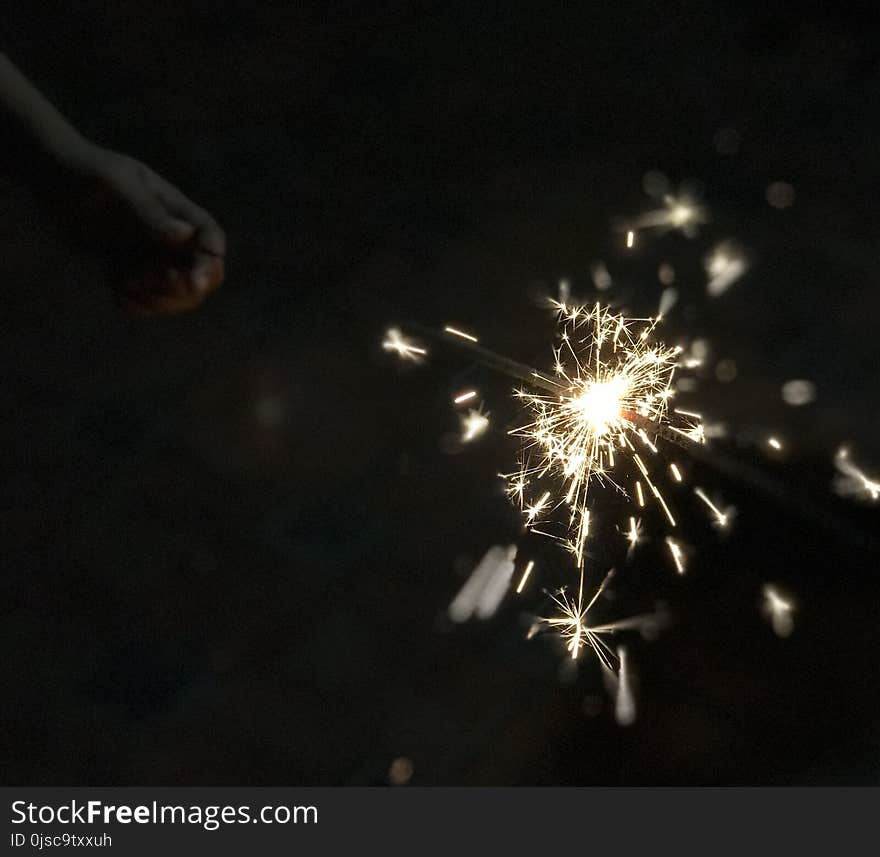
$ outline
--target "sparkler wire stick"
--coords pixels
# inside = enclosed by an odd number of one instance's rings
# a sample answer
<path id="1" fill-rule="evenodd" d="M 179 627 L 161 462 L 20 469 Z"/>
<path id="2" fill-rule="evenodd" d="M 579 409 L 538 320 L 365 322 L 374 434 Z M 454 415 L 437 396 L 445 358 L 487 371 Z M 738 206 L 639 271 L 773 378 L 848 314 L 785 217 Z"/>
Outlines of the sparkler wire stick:
<path id="1" fill-rule="evenodd" d="M 502 373 L 538 387 L 552 393 L 558 394 L 562 388 L 559 384 L 545 377 L 531 367 L 490 350 L 473 341 L 456 336 L 444 331 L 438 331 L 428 327 L 417 324 L 408 324 L 407 326 L 422 336 L 471 354 L 478 358 L 481 363 Z"/>

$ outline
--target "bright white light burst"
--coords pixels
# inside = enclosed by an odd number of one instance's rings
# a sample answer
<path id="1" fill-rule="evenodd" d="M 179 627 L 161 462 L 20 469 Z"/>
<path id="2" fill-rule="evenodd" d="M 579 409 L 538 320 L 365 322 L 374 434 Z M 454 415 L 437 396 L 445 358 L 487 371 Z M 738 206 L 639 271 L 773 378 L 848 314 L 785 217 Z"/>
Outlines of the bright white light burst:
<path id="1" fill-rule="evenodd" d="M 656 320 L 627 318 L 597 304 L 591 309 L 554 302 L 559 314 L 561 345 L 553 351 L 555 379 L 548 383 L 546 392 L 516 391 L 530 412 L 531 420 L 509 432 L 524 439 L 517 473 L 509 475 L 509 494 L 517 500 L 526 517 L 527 527 L 547 523 L 551 514 L 564 508 L 566 521 L 560 538 L 583 566 L 583 551 L 589 528 L 588 494 L 593 483 L 608 484 L 627 497 L 654 498 L 673 527 L 676 522 L 643 457 L 658 453 L 655 443 L 658 433 L 673 429 L 690 437 L 699 427 L 690 417 L 670 419 L 668 403 L 673 394 L 672 381 L 680 349 L 655 342 L 652 337 Z M 533 495 L 524 490 L 533 485 Z"/>

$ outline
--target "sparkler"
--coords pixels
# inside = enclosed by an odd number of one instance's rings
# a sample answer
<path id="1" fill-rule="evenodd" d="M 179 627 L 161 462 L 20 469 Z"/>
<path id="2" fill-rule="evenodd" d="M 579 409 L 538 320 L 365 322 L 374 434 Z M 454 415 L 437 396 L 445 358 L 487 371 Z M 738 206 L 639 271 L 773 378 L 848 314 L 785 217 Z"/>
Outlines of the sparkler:
<path id="1" fill-rule="evenodd" d="M 608 574 L 587 603 L 585 550 L 590 531 L 592 492 L 596 489 L 610 489 L 641 509 L 655 502 L 672 529 L 677 526 L 676 518 L 659 485 L 659 476 L 645 460 L 658 454 L 658 437 L 702 443 L 703 433 L 698 414 L 670 412 L 669 401 L 674 392 L 672 382 L 681 349 L 653 341 L 653 334 L 659 318 L 628 318 L 598 304 L 590 308 L 554 301 L 560 325 L 560 345 L 553 350 L 554 370 L 552 379 L 532 371 L 530 387 L 540 386 L 540 393 L 523 386 L 514 393 L 524 403 L 531 419 L 508 433 L 523 439 L 517 472 L 507 475 L 509 496 L 519 504 L 527 530 L 559 540 L 575 558 L 578 574 L 577 594 L 571 595 L 564 589 L 551 595 L 559 615 L 540 619 L 541 624 L 561 635 L 572 658 L 577 658 L 583 646 L 589 646 L 603 665 L 612 669 L 616 657 L 603 637 L 635 620 L 596 626 L 589 623 L 588 614 L 610 579 Z M 628 516 L 628 527 L 617 527 L 625 534 L 630 554 L 640 539 L 640 525 L 633 514 Z M 675 540 L 666 538 L 677 572 L 684 572 L 683 550 Z M 710 506 L 722 527 L 728 517 L 698 488 L 699 497 Z M 674 462 L 669 465 L 674 481 L 681 482 L 684 476 Z"/>
<path id="2" fill-rule="evenodd" d="M 575 557 L 578 568 L 584 570 L 584 548 L 589 532 L 591 490 L 594 485 L 609 487 L 642 508 L 652 497 L 673 528 L 677 521 L 645 458 L 658 453 L 656 438 L 677 434 L 690 439 L 699 439 L 699 423 L 693 416 L 670 413 L 668 403 L 673 394 L 672 381 L 680 349 L 652 341 L 656 319 L 631 319 L 596 304 L 592 309 L 556 302 L 561 328 L 559 348 L 554 349 L 554 376 L 539 394 L 521 387 L 515 394 L 525 403 L 531 419 L 509 433 L 523 439 L 518 472 L 508 475 L 508 494 L 519 503 L 529 528 L 560 530 L 549 516 L 563 509 L 562 532 L 555 534 Z M 673 465 L 674 478 L 680 482 L 681 472 Z M 629 541 L 636 526 L 631 518 Z"/>
<path id="3" fill-rule="evenodd" d="M 474 334 L 458 327 L 444 326 L 442 333 L 414 326 L 417 332 L 469 352 L 487 366 L 520 380 L 515 394 L 528 416 L 507 434 L 520 439 L 516 471 L 506 474 L 508 496 L 520 509 L 525 530 L 556 540 L 573 556 L 577 583 L 547 593 L 554 609 L 534 622 L 528 637 L 547 629 L 560 637 L 573 660 L 588 648 L 616 678 L 618 722 L 631 723 L 635 713 L 624 649 L 612 647 L 609 637 L 620 630 L 660 628 L 659 617 L 642 615 L 603 624 L 590 615 L 614 575 L 613 568 L 595 588 L 588 575 L 588 544 L 606 517 L 619 516 L 615 537 L 626 544 L 627 558 L 644 539 L 643 520 L 660 519 L 667 529 L 660 540 L 676 573 L 683 576 L 692 550 L 675 503 L 691 468 L 665 458 L 666 442 L 686 449 L 685 465 L 698 461 L 729 477 L 737 478 L 827 527 L 852 537 L 852 528 L 759 470 L 714 450 L 710 456 L 703 448 L 706 437 L 725 436 L 725 427 L 703 422 L 701 414 L 672 406 L 675 371 L 703 366 L 709 357 L 706 342 L 694 341 L 689 355 L 654 338 L 657 325 L 677 301 L 674 268 L 664 262 L 657 272 L 664 289 L 656 317 L 630 318 L 598 303 L 591 307 L 571 304 L 569 282 L 561 281 L 555 306 L 559 327 L 551 371 L 545 373 L 486 349 Z M 510 553 L 495 576 L 484 558 L 449 608 L 453 621 L 492 615 L 513 580 L 514 553 Z M 676 230 L 691 238 L 708 219 L 708 211 L 691 198 L 666 194 L 656 208 L 624 225 L 626 247 L 632 250 L 643 232 Z M 718 243 L 704 260 L 708 296 L 719 297 L 749 271 L 749 254 L 734 240 Z M 834 457 L 837 492 L 868 501 L 880 501 L 880 480 L 867 475 L 841 447 Z M 482 408 L 463 410 L 483 397 L 475 390 L 461 390 L 451 400 L 460 408 L 461 442 L 471 442 L 488 430 L 489 418 Z M 779 637 L 792 633 L 794 603 L 769 584 L 762 589 L 763 609 Z M 428 351 L 392 328 L 381 345 L 404 360 L 420 361 Z M 720 530 L 729 526 L 735 509 L 722 504 L 699 486 L 691 490 Z M 810 381 L 797 380 L 784 383 L 780 394 L 787 405 L 800 406 L 815 400 L 816 388 Z M 613 284 L 606 265 L 598 261 L 592 268 L 593 284 L 602 292 Z M 715 364 L 717 379 L 730 382 L 736 375 L 736 365 L 728 358 Z M 534 559 L 525 565 L 514 590 L 521 595 L 534 569 Z M 787 444 L 772 435 L 764 441 L 773 453 L 782 453 Z M 679 494 L 667 496 L 669 486 Z"/>
<path id="4" fill-rule="evenodd" d="M 447 325 L 442 338 L 479 356 L 485 363 L 524 382 L 514 393 L 529 414 L 528 421 L 508 433 L 522 439 L 517 472 L 506 474 L 508 494 L 521 509 L 526 530 L 557 540 L 574 556 L 578 575 L 575 595 L 563 588 L 550 596 L 559 614 L 539 620 L 532 633 L 549 628 L 562 637 L 573 659 L 586 647 L 591 648 L 604 666 L 612 669 L 617 657 L 602 637 L 624 628 L 638 627 L 646 617 L 638 617 L 602 625 L 591 625 L 587 615 L 610 581 L 610 572 L 587 601 L 586 553 L 594 491 L 612 491 L 637 511 L 655 505 L 672 529 L 677 526 L 677 518 L 661 487 L 664 467 L 655 467 L 650 460 L 659 454 L 658 439 L 689 447 L 705 441 L 700 415 L 668 407 L 674 393 L 673 376 L 680 363 L 681 347 L 668 347 L 653 337 L 660 318 L 629 318 L 600 305 L 585 307 L 552 300 L 559 322 L 559 345 L 553 349 L 553 372 L 546 374 L 485 349 L 472 334 Z M 470 441 L 486 430 L 489 418 L 480 411 L 470 410 L 462 420 L 462 441 Z M 618 526 L 632 551 L 641 538 L 641 521 L 629 513 L 626 526 Z M 676 571 L 684 573 L 684 551 L 670 536 L 666 539 Z M 720 510 L 698 488 L 698 495 L 713 511 L 720 526 L 727 522 L 727 513 Z M 675 483 L 684 481 L 680 468 L 672 461 L 668 467 Z M 529 564 L 516 591 L 521 592 L 531 568 Z M 455 400 L 456 404 L 472 397 L 462 392 Z"/>

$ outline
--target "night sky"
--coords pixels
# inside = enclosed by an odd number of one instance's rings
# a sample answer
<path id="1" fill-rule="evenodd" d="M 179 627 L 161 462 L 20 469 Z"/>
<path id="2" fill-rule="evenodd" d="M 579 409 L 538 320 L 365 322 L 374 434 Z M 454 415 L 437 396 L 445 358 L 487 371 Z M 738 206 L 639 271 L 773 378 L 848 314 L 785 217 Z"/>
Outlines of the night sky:
<path id="1" fill-rule="evenodd" d="M 0 762 L 7 785 L 385 785 L 393 759 L 411 760 L 413 785 L 877 784 L 880 759 L 878 508 L 838 498 L 831 489 L 834 450 L 848 441 L 857 460 L 880 472 L 878 183 L 880 179 L 880 39 L 872 22 L 821 3 L 797 14 L 775 3 L 545 4 L 408 3 L 365 4 L 127 2 L 59 4 L 32 1 L 4 14 L 2 48 L 90 138 L 144 160 L 217 216 L 230 239 L 226 283 L 196 314 L 169 320 L 127 320 L 115 310 L 101 262 L 79 251 L 23 187 L 0 184 L 0 241 L 5 301 L 0 349 L 0 637 Z M 547 365 L 555 326 L 541 301 L 565 277 L 576 296 L 648 316 L 657 310 L 660 263 L 674 266 L 679 300 L 663 332 L 672 343 L 708 339 L 712 357 L 685 403 L 729 428 L 713 460 L 689 463 L 693 479 L 738 509 L 731 529 L 719 535 L 694 503 L 687 536 L 698 549 L 679 578 L 655 541 L 620 571 L 601 608 L 609 618 L 665 604 L 672 621 L 657 641 L 630 640 L 640 714 L 632 727 L 617 726 L 598 667 L 588 657 L 573 671 L 552 639 L 524 640 L 530 617 L 571 560 L 538 538 L 526 538 L 496 476 L 513 462 L 511 383 L 453 350 L 438 350 L 421 366 L 403 366 L 380 347 L 388 326 L 460 324 L 492 348 L 531 364 Z M 530 594 L 508 600 L 494 619 L 454 627 L 444 616 L 450 600 L 487 548 L 515 541 L 540 563 Z M 618 224 L 652 207 L 642 182 L 650 170 L 698 191 L 712 218 L 696 236 L 644 234 L 628 252 Z M 750 270 L 721 297 L 707 297 L 703 257 L 729 238 L 748 250 Z M 477 444 L 458 451 L 452 394 L 479 386 L 494 427 Z M 778 640 L 758 609 L 763 583 L 776 583 L 797 601 L 794 634 Z M 817 400 L 797 409 L 783 403 L 779 387 L 791 378 L 813 381 Z M 795 189 L 790 208 L 768 205 L 767 187 L 780 181 Z M 590 273 L 602 259 L 615 281 L 597 294 Z M 734 361 L 737 377 L 723 384 L 713 370 L 719 360 Z M 785 455 L 767 455 L 767 435 L 785 439 Z"/>

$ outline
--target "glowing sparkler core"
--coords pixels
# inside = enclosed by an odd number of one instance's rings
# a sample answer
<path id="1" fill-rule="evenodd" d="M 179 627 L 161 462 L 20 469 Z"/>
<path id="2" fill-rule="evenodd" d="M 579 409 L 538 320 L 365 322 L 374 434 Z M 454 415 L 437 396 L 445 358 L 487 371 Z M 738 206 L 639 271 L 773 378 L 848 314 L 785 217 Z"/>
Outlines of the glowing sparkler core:
<path id="1" fill-rule="evenodd" d="M 622 399 L 626 391 L 627 381 L 626 377 L 613 377 L 608 380 L 586 382 L 580 396 L 572 400 L 572 410 L 578 413 L 581 419 L 588 424 L 594 434 L 599 437 L 618 427 L 621 421 Z"/>

